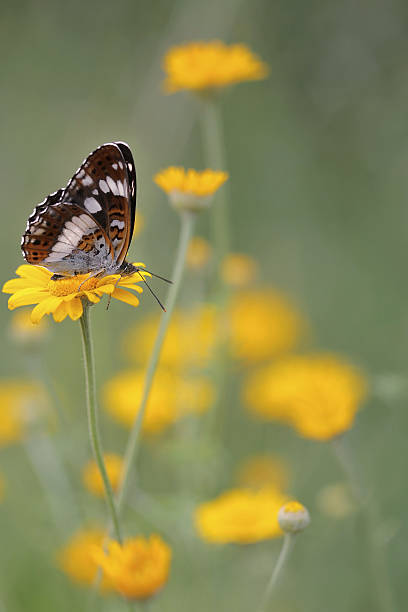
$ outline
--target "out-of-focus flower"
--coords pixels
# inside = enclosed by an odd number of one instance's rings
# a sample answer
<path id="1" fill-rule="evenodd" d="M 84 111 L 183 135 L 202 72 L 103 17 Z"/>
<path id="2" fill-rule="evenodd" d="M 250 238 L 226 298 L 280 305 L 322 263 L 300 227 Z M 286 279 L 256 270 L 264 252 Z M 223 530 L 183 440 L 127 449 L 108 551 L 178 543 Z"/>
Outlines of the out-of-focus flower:
<path id="1" fill-rule="evenodd" d="M 103 482 L 99 469 L 95 460 L 91 460 L 85 465 L 83 472 L 83 481 L 86 488 L 93 494 L 99 497 L 104 497 L 105 493 L 105 490 Z M 121 456 L 113 453 L 106 453 L 104 456 L 104 460 L 107 473 L 113 491 L 116 492 L 119 487 L 122 475 L 123 465 L 123 460 Z"/>
<path id="2" fill-rule="evenodd" d="M 186 170 L 181 167 L 170 167 L 154 175 L 154 180 L 159 187 L 167 193 L 171 203 L 176 209 L 183 210 L 199 211 L 208 207 L 214 194 L 225 182 L 228 178 L 228 174 L 225 172 L 207 169 L 202 171 L 198 171 L 191 169 Z"/>
<path id="3" fill-rule="evenodd" d="M 221 276 L 225 283 L 235 288 L 242 288 L 251 284 L 257 276 L 258 268 L 257 262 L 251 257 L 247 255 L 239 253 L 230 253 L 223 259 L 221 266 Z"/>
<path id="4" fill-rule="evenodd" d="M 281 420 L 290 424 L 304 437 L 321 440 L 328 440 L 344 432 L 352 426 L 357 411 L 366 394 L 366 382 L 362 375 L 350 365 L 332 355 L 314 355 L 289 357 L 262 369 L 250 376 L 244 389 L 244 396 L 250 410 L 266 419 Z"/>
<path id="5" fill-rule="evenodd" d="M 270 289 L 250 290 L 242 291 L 232 296 L 229 307 L 230 335 L 231 350 L 234 357 L 247 362 L 256 362 L 271 358 L 293 349 L 304 329 L 305 325 L 302 317 L 286 297 Z"/>
<path id="6" fill-rule="evenodd" d="M 145 217 L 139 212 L 138 211 L 135 217 L 135 221 L 133 233 L 133 238 L 140 235 L 140 234 L 143 230 L 145 226 Z"/>
<path id="7" fill-rule="evenodd" d="M 151 276 L 146 272 L 136 273 L 128 276 L 112 275 L 104 277 L 88 277 L 89 275 L 78 275 L 57 280 L 51 280 L 52 273 L 40 266 L 28 265 L 20 265 L 15 273 L 20 277 L 5 282 L 2 292 L 12 294 L 8 301 L 8 306 L 11 311 L 18 307 L 36 304 L 31 313 L 31 322 L 38 323 L 46 314 L 53 314 L 55 322 L 61 322 L 68 316 L 74 321 L 81 317 L 83 310 L 82 298 L 86 298 L 92 303 L 98 303 L 103 295 L 107 294 L 117 299 L 133 306 L 138 306 L 139 300 L 128 288 L 142 294 L 142 289 L 137 283 L 141 282 L 140 274 Z M 144 267 L 143 263 L 136 263 L 135 266 Z"/>
<path id="8" fill-rule="evenodd" d="M 211 358 L 216 343 L 217 315 L 215 307 L 209 304 L 205 304 L 190 310 L 178 310 L 174 312 L 165 338 L 160 358 L 160 365 L 172 369 L 188 371 L 201 370 L 207 365 Z M 152 349 L 157 332 L 160 315 L 155 314 L 146 318 L 138 325 L 127 331 L 124 344 L 126 354 L 134 362 L 141 365 L 146 363 Z"/>
<path id="9" fill-rule="evenodd" d="M 317 497 L 317 504 L 320 511 L 330 517 L 336 519 L 340 519 L 345 518 L 354 512 L 356 508 L 356 505 L 348 488 L 344 483 L 336 483 L 334 484 L 328 485 L 321 489 Z"/>
<path id="10" fill-rule="evenodd" d="M 308 511 L 302 504 L 297 501 L 290 501 L 283 505 L 278 512 L 278 521 L 281 528 L 285 533 L 297 533 L 304 530 L 310 523 L 310 516 Z"/>
<path id="11" fill-rule="evenodd" d="M 45 319 L 41 320 L 38 324 L 34 324 L 31 320 L 31 312 L 27 308 L 19 311 L 14 312 L 11 319 L 10 328 L 10 337 L 18 344 L 25 346 L 34 346 L 39 344 L 44 339 L 47 334 L 48 328 L 47 322 Z"/>
<path id="12" fill-rule="evenodd" d="M 0 446 L 21 440 L 25 433 L 28 423 L 37 415 L 41 402 L 41 392 L 37 387 L 29 383 L 23 381 L 3 380 L 0 384 Z"/>
<path id="13" fill-rule="evenodd" d="M 95 561 L 102 566 L 105 575 L 112 584 L 114 589 L 128 599 L 145 599 L 157 593 L 167 582 L 171 563 L 171 548 L 157 535 L 151 535 L 148 539 L 141 537 L 130 538 L 124 541 L 123 546 L 113 540 L 108 543 L 106 552 L 100 547 L 94 551 Z"/>
<path id="14" fill-rule="evenodd" d="M 199 236 L 194 236 L 191 240 L 189 244 L 186 256 L 186 263 L 188 267 L 192 270 L 199 270 L 204 268 L 208 263 L 211 257 L 212 251 L 210 243 L 205 239 Z"/>
<path id="15" fill-rule="evenodd" d="M 264 488 L 257 491 L 253 491 L 245 489 L 233 489 L 225 492 L 215 499 L 201 504 L 197 508 L 195 514 L 195 522 L 197 530 L 203 539 L 211 542 L 224 543 L 230 542 L 247 543 L 273 538 L 282 535 L 277 518 L 278 511 L 288 498 L 277 489 L 273 488 Z"/>
<path id="16" fill-rule="evenodd" d="M 255 489 L 266 487 L 274 487 L 280 490 L 284 490 L 288 487 L 289 475 L 288 466 L 278 457 L 266 454 L 264 455 L 256 455 L 249 457 L 241 463 L 237 472 L 237 480 L 240 486 Z"/>
<path id="17" fill-rule="evenodd" d="M 70 577 L 75 582 L 87 586 L 93 586 L 98 572 L 99 565 L 95 559 L 95 548 L 101 548 L 107 534 L 103 530 L 97 529 L 85 529 L 77 531 L 62 549 L 58 553 L 57 559 L 60 569 Z M 107 576 L 103 576 L 101 584 L 102 591 L 108 591 L 112 589 L 111 582 Z"/>
<path id="18" fill-rule="evenodd" d="M 266 78 L 268 71 L 268 66 L 244 44 L 237 44 L 227 45 L 219 40 L 204 42 L 194 42 L 170 48 L 164 59 L 164 67 L 167 77 L 165 81 L 165 89 L 170 93 L 182 90 L 189 90 L 200 92 L 216 89 L 245 81 L 260 80 Z"/>
<path id="19" fill-rule="evenodd" d="M 212 403 L 214 395 L 212 385 L 204 378 L 185 379 L 171 371 L 161 368 L 156 372 L 153 386 L 150 392 L 143 423 L 143 431 L 152 434 L 159 433 L 185 415 L 201 413 L 207 410 Z M 136 370 L 121 373 L 117 375 L 106 384 L 104 390 L 104 399 L 107 410 L 116 420 L 129 427 L 133 424 L 139 409 L 145 377 L 144 370 Z"/>

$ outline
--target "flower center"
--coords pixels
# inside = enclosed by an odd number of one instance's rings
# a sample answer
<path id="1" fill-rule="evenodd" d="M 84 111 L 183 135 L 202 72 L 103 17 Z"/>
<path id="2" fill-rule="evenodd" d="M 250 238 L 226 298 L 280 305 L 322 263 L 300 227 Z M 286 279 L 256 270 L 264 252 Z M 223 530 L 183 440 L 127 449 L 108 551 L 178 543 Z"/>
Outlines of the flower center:
<path id="1" fill-rule="evenodd" d="M 95 276 L 86 280 L 86 276 L 82 275 L 77 275 L 79 276 L 65 278 L 54 281 L 50 280 L 47 288 L 52 295 L 60 297 L 69 295 L 76 292 L 93 291 L 98 285 L 98 280 Z"/>

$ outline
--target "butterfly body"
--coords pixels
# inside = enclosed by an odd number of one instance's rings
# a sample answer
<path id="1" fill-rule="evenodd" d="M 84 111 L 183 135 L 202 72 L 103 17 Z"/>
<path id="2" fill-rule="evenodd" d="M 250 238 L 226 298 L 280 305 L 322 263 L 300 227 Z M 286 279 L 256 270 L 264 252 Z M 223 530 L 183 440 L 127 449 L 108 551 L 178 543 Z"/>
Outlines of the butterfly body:
<path id="1" fill-rule="evenodd" d="M 28 220 L 26 231 L 23 235 L 21 244 L 24 257 L 28 263 L 44 266 L 57 277 L 88 273 L 101 276 L 115 274 L 128 275 L 138 269 L 126 262 L 126 257 L 133 233 L 136 205 L 136 178 L 134 162 L 130 149 L 125 143 L 116 142 L 102 145 L 88 156 L 69 182 L 65 189 L 61 189 L 49 196 L 35 208 Z"/>

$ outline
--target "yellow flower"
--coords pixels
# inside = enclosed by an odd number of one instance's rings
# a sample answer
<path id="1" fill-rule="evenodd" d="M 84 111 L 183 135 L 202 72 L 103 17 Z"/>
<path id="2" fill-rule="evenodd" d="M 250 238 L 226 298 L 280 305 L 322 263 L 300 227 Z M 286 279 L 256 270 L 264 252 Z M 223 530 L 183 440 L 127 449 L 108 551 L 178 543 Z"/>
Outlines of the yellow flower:
<path id="1" fill-rule="evenodd" d="M 57 558 L 58 564 L 61 570 L 69 576 L 73 581 L 86 586 L 92 586 L 96 578 L 98 570 L 100 566 L 95 559 L 94 548 L 101 547 L 106 537 L 106 533 L 99 529 L 84 529 L 75 533 L 70 540 L 59 552 Z M 103 576 L 101 586 L 103 591 L 107 591 L 113 589 L 109 577 Z"/>
<path id="2" fill-rule="evenodd" d="M 25 433 L 28 423 L 38 411 L 41 395 L 39 389 L 28 383 L 17 381 L 7 380 L 0 382 L 0 445 L 4 445 L 21 440 Z"/>
<path id="3" fill-rule="evenodd" d="M 260 80 L 266 78 L 268 71 L 267 65 L 244 44 L 227 45 L 220 41 L 215 40 L 207 42 L 194 42 L 170 48 L 164 59 L 164 69 L 167 75 L 165 82 L 165 89 L 170 93 L 182 90 L 190 90 L 198 92 L 220 88 L 244 81 Z"/>
<path id="4" fill-rule="evenodd" d="M 236 288 L 241 288 L 249 285 L 257 277 L 257 262 L 251 257 L 247 255 L 238 253 L 230 253 L 223 259 L 221 266 L 221 276 L 225 283 Z"/>
<path id="5" fill-rule="evenodd" d="M 301 316 L 287 298 L 279 293 L 269 289 L 241 291 L 231 298 L 229 309 L 230 333 L 231 350 L 234 357 L 247 362 L 255 362 L 274 357 L 293 348 L 301 335 L 304 328 L 304 323 Z"/>
<path id="6" fill-rule="evenodd" d="M 85 486 L 90 492 L 99 497 L 103 497 L 105 493 L 104 485 L 95 459 L 88 462 L 83 471 L 83 481 Z M 108 477 L 114 492 L 118 490 L 122 474 L 123 466 L 123 459 L 119 455 L 112 453 L 107 453 L 103 456 Z"/>
<path id="7" fill-rule="evenodd" d="M 186 261 L 187 267 L 193 270 L 199 270 L 205 267 L 211 258 L 212 250 L 210 243 L 205 239 L 199 236 L 194 236 L 191 240 L 189 244 L 186 256 Z"/>
<path id="8" fill-rule="evenodd" d="M 170 167 L 154 175 L 154 180 L 158 186 L 168 194 L 171 203 L 176 209 L 198 211 L 208 207 L 214 194 L 225 182 L 228 178 L 228 174 L 225 172 L 207 169 L 203 171 L 198 171 L 191 169 L 186 170 L 181 167 Z"/>
<path id="9" fill-rule="evenodd" d="M 143 537 L 137 537 L 125 540 L 122 546 L 117 541 L 109 541 L 106 552 L 100 547 L 94 551 L 94 558 L 102 566 L 104 573 L 113 585 L 114 589 L 128 599 L 145 599 L 157 593 L 168 580 L 171 560 L 171 548 L 157 535 L 151 535 L 148 539 Z"/>
<path id="10" fill-rule="evenodd" d="M 136 284 L 142 281 L 138 273 L 128 276 L 112 275 L 100 278 L 95 277 L 89 278 L 87 274 L 69 277 L 55 281 L 51 280 L 52 273 L 40 266 L 28 265 L 20 265 L 16 272 L 20 278 L 7 281 L 3 287 L 3 292 L 12 294 L 8 302 L 9 309 L 13 310 L 17 307 L 36 304 L 31 314 L 32 323 L 38 323 L 44 315 L 52 313 L 56 322 L 61 322 L 68 316 L 74 321 L 81 317 L 83 310 L 82 298 L 86 298 L 92 303 L 98 303 L 104 294 L 108 294 L 117 299 L 134 306 L 139 305 L 139 299 L 126 289 L 131 289 L 141 294 L 143 289 Z M 140 262 L 136 266 L 144 266 Z"/>
<path id="11" fill-rule="evenodd" d="M 217 314 L 215 307 L 209 304 L 204 304 L 189 310 L 179 310 L 174 312 L 165 338 L 160 358 L 160 365 L 168 368 L 188 371 L 201 370 L 207 365 L 211 358 L 216 344 Z M 151 352 L 157 332 L 160 315 L 154 314 L 146 318 L 140 323 L 126 333 L 124 344 L 125 352 L 130 359 L 140 365 L 145 364 Z"/>
<path id="12" fill-rule="evenodd" d="M 209 382 L 203 378 L 189 379 L 185 380 L 179 375 L 162 368 L 157 371 L 155 375 L 153 386 L 150 392 L 143 423 L 143 431 L 152 434 L 159 433 L 187 414 L 201 413 L 208 409 L 213 400 L 213 389 Z M 106 409 L 116 420 L 126 426 L 131 427 L 138 412 L 141 400 L 145 377 L 144 369 L 124 372 L 117 375 L 104 386 L 104 398 Z"/>
<path id="13" fill-rule="evenodd" d="M 361 374 L 348 364 L 331 355 L 323 355 L 297 356 L 289 357 L 262 369 L 250 376 L 244 389 L 244 397 L 251 411 L 264 418 L 283 421 L 293 425 L 302 436 L 313 439 L 326 440 L 341 434 L 352 426 L 356 412 L 366 393 L 366 383 Z"/>
<path id="14" fill-rule="evenodd" d="M 280 536 L 282 532 L 278 524 L 277 515 L 280 508 L 287 499 L 278 489 L 271 487 L 254 491 L 243 489 L 233 489 L 225 492 L 215 499 L 198 506 L 195 513 L 195 522 L 197 530 L 203 539 L 211 542 L 224 543 L 230 542 L 245 543 L 255 542 Z"/>
<path id="15" fill-rule="evenodd" d="M 278 513 L 278 521 L 281 528 L 285 533 L 298 533 L 306 528 L 310 523 L 310 516 L 308 511 L 299 501 L 290 501 L 281 507 Z"/>
<path id="16" fill-rule="evenodd" d="M 286 464 L 279 458 L 272 455 L 257 455 L 247 458 L 239 467 L 237 474 L 237 480 L 242 487 L 257 489 L 269 486 L 282 490 L 287 488 L 289 479 L 288 468 Z"/>
<path id="17" fill-rule="evenodd" d="M 16 343 L 27 346 L 32 346 L 37 344 L 45 338 L 48 326 L 46 321 L 44 318 L 39 324 L 34 324 L 31 320 L 31 312 L 27 309 L 14 312 L 11 320 L 10 329 L 10 334 L 12 338 Z"/>

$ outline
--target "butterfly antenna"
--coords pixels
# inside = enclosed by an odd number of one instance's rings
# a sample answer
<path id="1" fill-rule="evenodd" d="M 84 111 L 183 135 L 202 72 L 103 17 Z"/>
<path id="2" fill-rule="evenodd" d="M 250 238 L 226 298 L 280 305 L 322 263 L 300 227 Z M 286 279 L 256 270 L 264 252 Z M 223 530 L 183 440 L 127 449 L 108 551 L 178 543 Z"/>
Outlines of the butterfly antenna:
<path id="1" fill-rule="evenodd" d="M 138 270 L 138 273 L 141 278 L 147 287 L 149 291 L 156 300 L 164 312 L 166 312 L 166 309 L 157 296 L 149 285 L 146 280 L 140 272 Z"/>
<path id="2" fill-rule="evenodd" d="M 171 284 L 174 282 L 170 280 L 152 272 L 151 271 L 146 269 L 147 268 L 141 268 L 139 269 L 143 272 L 144 271 L 148 273 L 152 276 Z M 139 273 L 140 275 L 140 272 Z"/>

